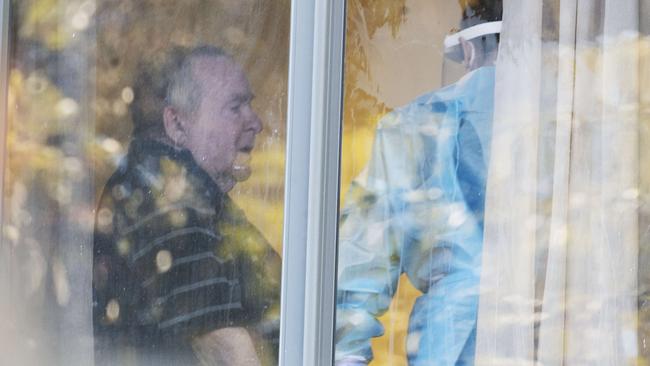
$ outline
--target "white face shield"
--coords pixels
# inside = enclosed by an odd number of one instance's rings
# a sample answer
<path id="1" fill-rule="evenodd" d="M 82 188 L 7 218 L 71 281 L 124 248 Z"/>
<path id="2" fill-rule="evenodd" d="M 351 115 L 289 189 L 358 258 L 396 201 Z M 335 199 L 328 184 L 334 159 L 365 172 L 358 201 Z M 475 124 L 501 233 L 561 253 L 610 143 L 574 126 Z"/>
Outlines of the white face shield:
<path id="1" fill-rule="evenodd" d="M 444 41 L 445 57 L 442 69 L 442 81 L 443 85 L 448 85 L 456 81 L 466 73 L 484 65 L 490 54 L 496 52 L 498 45 L 498 36 L 501 32 L 502 24 L 501 20 L 492 22 L 481 23 L 464 29 L 446 36 Z M 461 43 L 461 38 L 469 42 L 469 46 L 464 49 Z M 465 51 L 470 52 L 466 56 Z"/>

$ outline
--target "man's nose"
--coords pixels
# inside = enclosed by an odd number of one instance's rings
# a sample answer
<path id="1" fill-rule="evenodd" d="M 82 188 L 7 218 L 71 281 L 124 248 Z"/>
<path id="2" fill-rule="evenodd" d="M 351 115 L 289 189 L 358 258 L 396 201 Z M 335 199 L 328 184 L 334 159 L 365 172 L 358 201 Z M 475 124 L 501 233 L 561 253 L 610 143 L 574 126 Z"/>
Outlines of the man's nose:
<path id="1" fill-rule="evenodd" d="M 250 113 L 248 120 L 248 128 L 252 130 L 257 134 L 261 132 L 263 129 L 263 125 L 261 120 L 257 114 L 256 114 L 251 108 Z"/>

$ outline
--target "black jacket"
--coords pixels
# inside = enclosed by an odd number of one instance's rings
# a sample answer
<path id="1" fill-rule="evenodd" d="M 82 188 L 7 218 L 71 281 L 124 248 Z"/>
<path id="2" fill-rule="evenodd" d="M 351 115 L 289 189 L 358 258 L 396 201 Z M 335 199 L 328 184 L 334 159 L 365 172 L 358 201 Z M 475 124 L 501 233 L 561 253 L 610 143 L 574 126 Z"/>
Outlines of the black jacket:
<path id="1" fill-rule="evenodd" d="M 259 338 L 258 348 L 277 346 L 277 327 L 280 290 L 280 259 L 256 228 L 195 162 L 189 151 L 177 149 L 155 141 L 135 139 L 131 144 L 126 160 L 109 180 L 100 199 L 96 214 L 94 247 L 93 308 L 96 360 L 98 364 L 143 365 L 178 364 L 189 365 L 197 363 L 191 348 L 191 339 L 221 327 L 246 326 Z"/>

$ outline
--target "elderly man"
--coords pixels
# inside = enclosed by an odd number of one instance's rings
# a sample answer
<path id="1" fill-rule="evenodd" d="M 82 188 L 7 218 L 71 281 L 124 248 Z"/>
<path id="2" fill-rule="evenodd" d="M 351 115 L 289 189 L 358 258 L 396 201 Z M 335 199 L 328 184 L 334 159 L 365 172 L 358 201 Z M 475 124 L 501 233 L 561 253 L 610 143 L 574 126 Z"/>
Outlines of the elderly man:
<path id="1" fill-rule="evenodd" d="M 277 340 L 277 308 L 279 304 L 280 260 L 256 228 L 252 226 L 227 195 L 237 182 L 247 179 L 250 174 L 249 157 L 257 135 L 262 129 L 261 121 L 251 107 L 252 93 L 242 68 L 220 48 L 204 46 L 193 49 L 175 49 L 160 62 L 143 63 L 134 86 L 135 98 L 133 103 L 134 137 L 124 162 L 108 181 L 98 205 L 95 232 L 94 263 L 94 322 L 97 363 L 115 365 L 258 365 L 273 348 L 267 346 Z"/>
<path id="2" fill-rule="evenodd" d="M 462 32 L 449 37 L 447 57 L 464 62 L 468 73 L 456 83 L 424 95 L 383 117 L 378 126 L 372 156 L 364 174 L 353 182 L 341 215 L 337 297 L 336 361 L 338 366 L 366 366 L 372 358 L 371 338 L 381 336 L 384 330 L 378 319 L 388 308 L 402 273 L 422 292 L 411 312 L 406 348 L 409 366 L 441 366 L 474 365 L 474 359 L 483 232 L 483 212 L 493 110 L 495 68 L 502 4 L 502 0 L 459 0 L 463 14 L 461 24 Z"/>

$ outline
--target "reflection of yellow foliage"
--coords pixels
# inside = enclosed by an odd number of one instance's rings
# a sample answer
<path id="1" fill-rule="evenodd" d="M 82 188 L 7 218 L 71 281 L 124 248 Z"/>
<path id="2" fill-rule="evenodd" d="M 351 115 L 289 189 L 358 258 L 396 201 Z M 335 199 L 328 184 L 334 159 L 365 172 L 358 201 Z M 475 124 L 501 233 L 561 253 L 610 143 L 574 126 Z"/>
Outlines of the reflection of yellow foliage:
<path id="1" fill-rule="evenodd" d="M 257 138 L 264 143 L 256 149 L 253 163 L 254 175 L 232 193 L 278 250 L 281 246 L 284 174 L 284 120 L 286 101 L 286 78 L 288 58 L 289 0 L 267 2 L 256 0 L 241 2 L 224 2 L 220 0 L 194 1 L 181 4 L 164 0 L 128 1 L 94 0 L 13 0 L 12 15 L 17 31 L 15 68 L 10 75 L 8 121 L 6 195 L 11 198 L 13 182 L 22 182 L 28 188 L 39 172 L 54 185 L 65 185 L 67 177 L 61 175 L 61 162 L 66 156 L 64 145 L 83 143 L 83 148 L 74 150 L 83 172 L 94 184 L 96 198 L 126 149 L 131 129 L 127 108 L 132 99 L 124 97 L 131 88 L 135 67 L 138 62 L 173 45 L 215 44 L 226 47 L 245 67 L 256 94 L 255 106 L 265 124 L 265 131 Z M 65 94 L 56 85 L 66 83 L 66 75 L 58 73 L 57 65 L 51 64 L 61 56 L 85 52 L 89 53 L 78 55 L 82 67 L 70 76 L 84 80 L 90 77 L 89 84 L 80 83 L 80 93 L 87 100 L 77 100 Z M 83 32 L 73 18 L 79 14 L 91 16 L 90 32 Z M 93 136 L 81 136 L 82 131 L 89 131 Z M 77 35 L 71 39 L 75 26 Z"/>
<path id="2" fill-rule="evenodd" d="M 459 0 L 459 4 L 462 9 L 464 9 L 468 7 L 476 7 L 480 2 L 480 0 Z"/>
<path id="3" fill-rule="evenodd" d="M 233 199 L 243 210 L 248 218 L 265 236 L 276 252 L 281 253 L 283 229 L 284 195 L 284 169 L 285 163 L 284 148 L 278 144 L 274 144 L 265 151 L 254 150 L 252 164 L 252 176 L 245 182 L 239 183 L 230 194 Z"/>
<path id="4" fill-rule="evenodd" d="M 385 113 L 386 109 L 383 103 L 372 95 L 371 91 L 359 89 L 357 83 L 361 75 L 369 75 L 372 71 L 367 58 L 368 52 L 372 47 L 371 40 L 377 30 L 383 27 L 390 27 L 393 35 L 397 35 L 397 32 L 405 17 L 405 0 L 356 0 L 347 2 L 346 36 L 345 51 L 345 65 L 344 104 L 351 107 L 345 107 L 343 111 L 345 126 L 367 125 L 375 122 L 366 117 L 380 115 Z"/>
<path id="5" fill-rule="evenodd" d="M 62 19 L 66 19 L 64 12 L 66 7 L 61 5 L 58 0 L 37 0 L 31 2 L 30 6 L 23 7 L 22 11 L 25 13 L 24 20 L 21 25 L 21 36 L 26 37 L 33 37 L 39 33 L 44 34 L 43 40 L 46 45 L 52 49 L 59 49 L 65 46 L 68 41 L 72 38 L 72 32 L 64 32 L 60 23 Z M 21 7 L 20 2 L 16 1 L 16 9 Z"/>
<path id="6" fill-rule="evenodd" d="M 62 306 L 74 303 L 90 311 L 90 299 L 79 298 L 79 293 L 90 297 L 89 288 L 80 289 L 79 284 L 88 282 L 92 257 L 92 236 L 96 215 L 99 224 L 110 224 L 113 213 L 109 210 L 95 213 L 96 201 L 109 176 L 115 171 L 119 158 L 125 154 L 132 130 L 128 107 L 133 100 L 133 76 L 138 62 L 173 45 L 211 44 L 226 47 L 245 68 L 257 97 L 254 104 L 265 125 L 253 163 L 256 174 L 233 194 L 279 253 L 281 247 L 284 175 L 284 151 L 290 0 L 258 0 L 236 1 L 210 0 L 188 1 L 147 0 L 11 0 L 12 69 L 9 74 L 4 193 L 3 235 L 11 244 L 12 300 L 29 321 L 17 344 L 28 337 L 36 347 L 29 351 L 45 364 L 47 359 L 60 358 L 59 351 L 64 349 L 47 340 L 61 329 L 41 322 L 56 301 Z M 125 207 L 127 214 L 136 215 L 142 192 L 135 191 L 130 205 Z M 166 188 L 166 198 L 181 195 L 182 181 L 178 180 Z M 156 262 L 163 271 L 169 269 L 170 259 L 164 251 Z M 170 216 L 169 225 L 183 225 L 187 217 L 180 213 Z M 57 271 L 67 272 L 70 288 L 62 287 Z M 131 250 L 131 243 L 120 242 L 117 249 L 123 254 Z M 250 238 L 242 232 L 230 234 L 250 244 Z M 264 289 L 279 295 L 278 282 Z M 48 295 L 53 277 L 57 297 Z M 75 290 L 66 295 L 61 289 Z M 69 310 L 56 309 L 57 315 Z"/>
<path id="7" fill-rule="evenodd" d="M 411 284 L 406 275 L 401 275 L 397 290 L 389 309 L 383 316 L 379 318 L 385 330 L 385 334 L 381 337 L 376 338 L 372 340 L 372 345 L 375 359 L 369 365 L 376 366 L 387 365 L 402 366 L 406 366 L 406 340 L 408 325 L 408 321 L 411 311 L 416 299 L 421 293 Z"/>
<path id="8" fill-rule="evenodd" d="M 28 176 L 33 176 L 43 171 L 47 176 L 53 176 L 59 168 L 59 164 L 63 159 L 60 150 L 45 145 L 45 140 L 50 133 L 49 129 L 53 127 L 51 112 L 60 97 L 56 89 L 44 80 L 42 86 L 36 89 L 29 87 L 29 78 L 26 79 L 20 71 L 14 70 L 9 75 L 9 92 L 8 125 L 6 139 L 7 157 L 6 162 L 7 170 L 5 174 L 7 190 L 6 194 L 11 195 L 11 188 L 18 179 Z"/>

